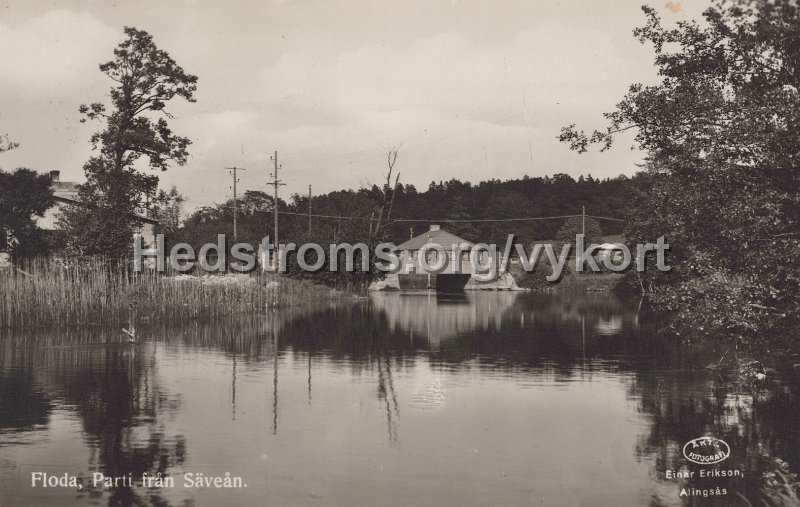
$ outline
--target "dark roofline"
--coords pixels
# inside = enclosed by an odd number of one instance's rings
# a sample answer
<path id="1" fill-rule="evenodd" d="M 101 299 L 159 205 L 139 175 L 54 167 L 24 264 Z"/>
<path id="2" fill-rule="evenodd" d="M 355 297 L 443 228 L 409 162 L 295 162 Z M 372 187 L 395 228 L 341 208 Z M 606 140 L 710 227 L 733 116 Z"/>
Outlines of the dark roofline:
<path id="1" fill-rule="evenodd" d="M 52 196 L 55 201 L 67 204 L 76 205 L 89 208 L 83 202 L 76 200 L 58 196 Z M 138 220 L 142 221 L 142 222 L 154 225 L 159 225 L 158 221 L 152 218 L 136 214 L 132 214 L 128 215 L 131 216 Z"/>
<path id="2" fill-rule="evenodd" d="M 400 251 L 419 251 L 426 243 L 441 245 L 447 251 L 451 251 L 454 244 L 465 247 L 465 250 L 471 250 L 474 244 L 450 232 L 443 229 L 432 230 L 426 231 L 400 244 L 397 248 Z M 442 236 L 449 240 L 442 242 Z"/>

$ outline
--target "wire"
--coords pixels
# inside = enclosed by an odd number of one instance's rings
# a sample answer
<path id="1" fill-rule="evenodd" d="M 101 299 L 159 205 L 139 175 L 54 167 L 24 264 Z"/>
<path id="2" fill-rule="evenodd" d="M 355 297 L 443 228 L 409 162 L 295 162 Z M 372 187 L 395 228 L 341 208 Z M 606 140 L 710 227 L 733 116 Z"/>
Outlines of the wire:
<path id="1" fill-rule="evenodd" d="M 584 215 L 561 215 L 559 216 L 529 217 L 499 218 L 477 219 L 414 219 L 402 218 L 391 220 L 392 223 L 398 222 L 413 223 L 429 222 L 450 223 L 477 223 L 500 222 L 535 221 L 556 219 L 578 218 Z M 372 218 L 334 215 L 320 214 L 311 214 L 310 217 L 352 220 L 359 219 L 377 221 L 377 218 Z M 586 214 L 585 217 L 590 218 L 620 222 L 625 222 L 625 220 L 616 218 L 591 215 Z M 284 211 L 278 211 L 278 215 L 287 215 L 309 217 L 308 213 Z M 211 206 L 185 198 L 185 202 L 203 205 L 205 207 Z M 221 206 L 217 203 L 216 206 Z M 273 212 L 270 209 L 269 213 Z"/>
<path id="2" fill-rule="evenodd" d="M 624 222 L 626 220 L 608 217 L 595 216 L 591 215 L 586 215 L 586 217 L 588 217 L 598 219 L 614 221 L 620 222 Z"/>
<path id="3" fill-rule="evenodd" d="M 584 215 L 562 215 L 558 216 L 532 217 L 499 218 L 479 219 L 411 219 L 403 218 L 391 220 L 392 223 L 399 222 L 413 222 L 417 223 L 424 222 L 453 223 L 463 223 L 467 222 L 474 223 L 499 222 L 528 221 L 548 220 L 553 219 L 580 218 Z M 279 215 L 288 215 L 308 217 L 354 220 L 360 217 L 334 215 L 312 214 L 284 211 L 278 211 Z M 587 218 L 591 218 L 623 222 L 624 220 L 615 218 L 585 215 Z M 368 220 L 377 221 L 377 218 L 370 218 L 362 217 L 361 220 Z"/>
<path id="4" fill-rule="evenodd" d="M 282 211 L 278 211 L 278 215 L 291 215 L 307 217 L 309 216 L 314 217 L 322 218 L 343 219 L 348 219 L 353 220 L 359 217 L 347 216 L 327 215 L 317 214 L 313 214 L 294 212 Z M 369 220 L 377 220 L 376 218 L 372 218 L 368 219 L 364 218 L 362 219 Z M 273 211 L 269 211 L 270 213 Z"/>
<path id="5" fill-rule="evenodd" d="M 577 217 L 581 217 L 583 215 L 565 215 L 561 216 L 533 217 L 508 218 L 486 219 L 443 219 L 439 220 L 425 219 L 396 219 L 392 222 L 440 222 L 444 223 L 469 222 L 495 222 L 518 221 L 533 221 L 537 220 L 560 219 Z"/>
<path id="6" fill-rule="evenodd" d="M 529 217 L 498 218 L 478 219 L 414 219 L 402 218 L 391 220 L 391 222 L 413 222 L 417 223 L 426 222 L 455 223 L 467 223 L 505 222 L 524 221 L 532 221 L 556 219 L 578 218 L 584 215 L 559 215 L 560 216 Z M 311 214 L 299 212 L 278 211 L 279 215 L 287 215 L 309 217 L 352 220 L 359 219 L 376 221 L 378 218 L 372 218 L 348 216 L 320 214 Z M 588 218 L 607 220 L 621 222 L 626 220 L 614 218 L 590 215 L 585 215 Z M 202 204 L 196 201 L 187 200 L 184 202 L 192 202 L 198 204 Z M 272 213 L 270 210 L 263 212 Z M 208 205 L 203 206 L 208 207 Z"/>

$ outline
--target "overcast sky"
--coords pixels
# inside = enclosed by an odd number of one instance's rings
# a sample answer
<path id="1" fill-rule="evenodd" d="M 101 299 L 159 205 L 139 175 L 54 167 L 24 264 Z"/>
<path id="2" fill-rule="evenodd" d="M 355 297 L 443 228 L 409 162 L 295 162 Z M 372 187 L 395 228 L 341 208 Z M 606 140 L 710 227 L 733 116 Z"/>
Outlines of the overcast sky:
<path id="1" fill-rule="evenodd" d="M 111 81 L 98 70 L 98 64 L 110 59 L 126 25 L 146 30 L 186 71 L 199 76 L 197 103 L 171 103 L 173 131 L 193 139 L 190 162 L 161 174 L 162 188 L 175 184 L 189 199 L 188 208 L 221 201 L 230 195 L 231 179 L 224 166 L 245 166 L 239 189 L 264 189 L 271 168 L 270 155 L 277 149 L 282 167 L 283 193 L 317 193 L 381 182 L 388 145 L 402 144 L 397 164 L 403 182 L 424 190 L 432 180 L 459 179 L 473 181 L 564 173 L 604 177 L 633 173 L 642 156 L 626 140 L 607 153 L 574 154 L 556 140 L 561 127 L 574 122 L 588 129 L 603 126 L 601 113 L 612 109 L 632 82 L 653 82 L 652 50 L 633 39 L 631 31 L 644 22 L 640 0 L 353 0 L 331 1 L 304 0 L 228 1 L 212 0 L 64 1 L 0 0 L 0 47 L 3 53 L 0 83 L 0 133 L 7 132 L 21 147 L 0 155 L 0 167 L 8 171 L 21 165 L 42 171 L 60 169 L 64 180 L 83 181 L 82 165 L 90 155 L 89 136 L 100 125 L 80 124 L 77 109 L 82 102 L 106 100 Z M 699 15 L 706 3 L 698 0 L 649 2 L 671 21 Z"/>

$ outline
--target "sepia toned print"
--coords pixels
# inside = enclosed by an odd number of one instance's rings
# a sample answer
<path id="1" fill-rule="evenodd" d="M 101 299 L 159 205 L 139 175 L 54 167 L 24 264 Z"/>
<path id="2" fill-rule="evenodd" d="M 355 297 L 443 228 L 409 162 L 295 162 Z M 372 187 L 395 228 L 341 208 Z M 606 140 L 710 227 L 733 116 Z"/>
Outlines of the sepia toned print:
<path id="1" fill-rule="evenodd" d="M 184 0 L 11 2 L 0 5 L 0 45 L 4 50 L 0 97 L 0 506 L 436 505 L 661 506 L 800 506 L 800 268 L 794 260 L 800 247 L 800 7 L 796 0 L 567 1 L 479 0 Z"/>

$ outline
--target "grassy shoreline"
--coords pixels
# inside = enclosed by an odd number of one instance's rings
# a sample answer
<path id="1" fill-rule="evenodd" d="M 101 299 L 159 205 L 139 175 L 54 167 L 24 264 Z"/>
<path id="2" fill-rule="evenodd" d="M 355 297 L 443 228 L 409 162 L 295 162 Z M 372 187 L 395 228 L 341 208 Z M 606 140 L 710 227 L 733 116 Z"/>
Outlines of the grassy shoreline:
<path id="1" fill-rule="evenodd" d="M 556 282 L 548 282 L 545 277 L 550 274 L 549 268 L 532 272 L 527 272 L 517 265 L 512 266 L 511 273 L 520 286 L 536 292 L 564 291 L 593 292 L 610 292 L 615 290 L 623 284 L 626 274 L 607 271 L 597 273 L 588 271 L 578 273 L 573 270 L 574 260 L 572 265 L 568 264 L 564 266 L 562 277 Z"/>
<path id="2" fill-rule="evenodd" d="M 23 272 L 12 270 L 0 273 L 0 328 L 63 327 L 81 325 L 112 325 L 127 324 L 132 317 L 142 320 L 180 319 L 238 314 L 328 300 L 339 297 L 342 293 L 323 286 L 270 273 L 258 272 L 253 274 L 190 276 L 152 273 L 134 273 L 130 267 L 113 265 L 102 259 L 84 259 L 79 262 L 67 263 L 51 259 L 37 259 L 18 266 Z"/>

